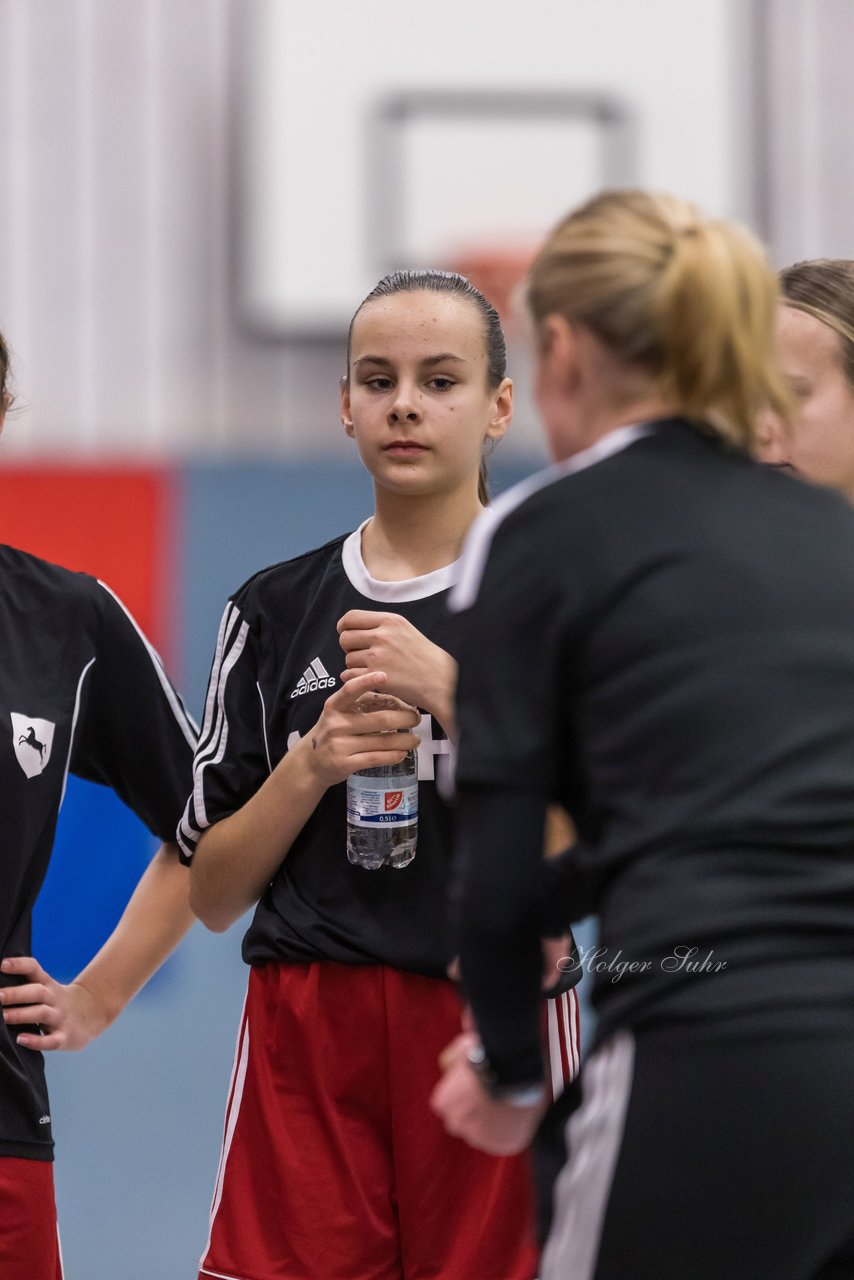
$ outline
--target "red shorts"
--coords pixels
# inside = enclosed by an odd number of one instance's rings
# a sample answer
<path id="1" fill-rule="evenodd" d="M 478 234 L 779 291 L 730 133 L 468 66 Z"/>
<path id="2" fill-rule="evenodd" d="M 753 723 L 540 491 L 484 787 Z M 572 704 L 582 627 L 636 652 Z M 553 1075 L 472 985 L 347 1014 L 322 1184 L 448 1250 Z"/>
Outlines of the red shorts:
<path id="1" fill-rule="evenodd" d="M 447 1134 L 427 1103 L 439 1076 L 438 1055 L 460 1030 L 461 1003 L 453 984 L 380 966 L 353 967 L 319 961 L 312 964 L 270 964 L 252 969 L 226 1114 L 224 1143 L 212 1206 L 210 1236 L 200 1265 L 200 1280 L 432 1280 L 531 1280 L 537 1271 L 528 1157 L 495 1158 L 476 1151 Z"/>
<path id="2" fill-rule="evenodd" d="M 63 1275 L 57 1225 L 52 1162 L 0 1156 L 0 1276 L 5 1280 L 62 1280 Z"/>

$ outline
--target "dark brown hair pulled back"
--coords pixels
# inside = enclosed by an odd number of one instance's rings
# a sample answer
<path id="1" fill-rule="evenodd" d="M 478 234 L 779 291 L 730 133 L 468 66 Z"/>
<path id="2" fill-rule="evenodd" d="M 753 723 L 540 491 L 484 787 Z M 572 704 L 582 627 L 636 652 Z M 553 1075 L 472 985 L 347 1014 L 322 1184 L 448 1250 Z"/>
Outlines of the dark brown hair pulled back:
<path id="1" fill-rule="evenodd" d="M 356 318 L 366 305 L 376 300 L 408 292 L 430 292 L 454 296 L 470 302 L 479 310 L 482 319 L 487 360 L 487 374 L 489 386 L 496 389 L 506 376 L 506 343 L 499 315 L 492 303 L 465 277 L 455 272 L 428 269 L 424 270 L 398 270 L 383 277 L 359 305 L 350 322 L 347 340 L 347 377 L 349 377 L 353 328 Z M 478 498 L 484 506 L 489 502 L 487 465 L 485 458 L 481 461 L 478 482 Z"/>
<path id="2" fill-rule="evenodd" d="M 0 413 L 7 408 L 11 402 L 11 398 L 8 389 L 9 367 L 9 355 L 8 348 L 1 332 L 0 334 Z"/>

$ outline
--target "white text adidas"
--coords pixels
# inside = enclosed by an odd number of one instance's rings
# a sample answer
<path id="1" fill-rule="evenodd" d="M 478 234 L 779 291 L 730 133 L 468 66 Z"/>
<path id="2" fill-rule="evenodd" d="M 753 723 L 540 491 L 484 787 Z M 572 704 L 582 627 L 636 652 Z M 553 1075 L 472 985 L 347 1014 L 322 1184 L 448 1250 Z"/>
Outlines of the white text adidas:
<path id="1" fill-rule="evenodd" d="M 315 658 L 305 670 L 300 678 L 297 685 L 291 693 L 290 699 L 325 688 L 331 688 L 337 683 L 335 678 L 330 675 L 319 658 Z"/>

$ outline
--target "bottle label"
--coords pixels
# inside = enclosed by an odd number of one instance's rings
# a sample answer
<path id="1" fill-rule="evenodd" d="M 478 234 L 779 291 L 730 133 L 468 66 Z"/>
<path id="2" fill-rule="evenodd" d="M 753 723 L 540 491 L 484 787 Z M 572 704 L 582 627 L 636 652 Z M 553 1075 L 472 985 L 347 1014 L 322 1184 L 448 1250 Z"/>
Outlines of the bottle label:
<path id="1" fill-rule="evenodd" d="M 363 827 L 392 826 L 397 828 L 415 825 L 418 819 L 418 782 L 409 777 L 373 779 L 353 774 L 348 781 L 347 794 L 347 820 L 352 826 Z"/>

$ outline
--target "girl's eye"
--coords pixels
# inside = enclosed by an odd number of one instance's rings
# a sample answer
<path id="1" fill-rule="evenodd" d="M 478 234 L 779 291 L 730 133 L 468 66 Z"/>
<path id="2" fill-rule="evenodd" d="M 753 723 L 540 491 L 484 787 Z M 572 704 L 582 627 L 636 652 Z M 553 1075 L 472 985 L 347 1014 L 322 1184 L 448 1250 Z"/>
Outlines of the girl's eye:
<path id="1" fill-rule="evenodd" d="M 436 376 L 431 381 L 429 385 L 439 391 L 445 391 L 450 389 L 454 384 L 453 380 L 444 376 Z"/>
<path id="2" fill-rule="evenodd" d="M 393 385 L 391 379 L 385 376 L 377 375 L 366 380 L 366 385 L 377 391 L 388 391 Z"/>

